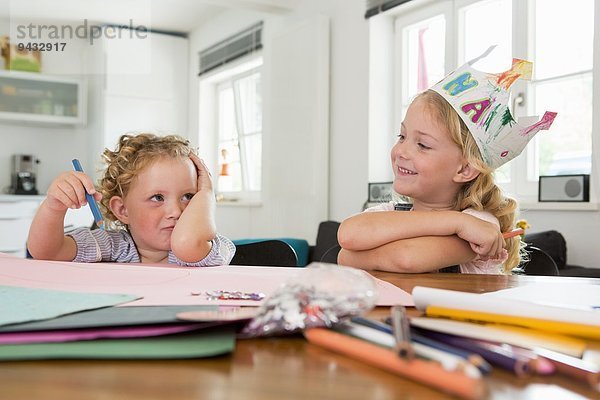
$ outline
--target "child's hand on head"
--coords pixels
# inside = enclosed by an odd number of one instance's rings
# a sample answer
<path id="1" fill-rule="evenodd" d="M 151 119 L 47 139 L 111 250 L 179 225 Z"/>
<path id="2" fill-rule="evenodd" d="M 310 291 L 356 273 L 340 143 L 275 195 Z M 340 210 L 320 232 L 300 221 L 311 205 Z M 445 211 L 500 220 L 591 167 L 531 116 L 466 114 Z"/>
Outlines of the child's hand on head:
<path id="1" fill-rule="evenodd" d="M 204 162 L 198 156 L 194 154 L 190 154 L 190 158 L 194 164 L 196 168 L 198 175 L 198 181 L 197 186 L 198 192 L 203 191 L 213 191 L 212 177 L 210 172 Z"/>
<path id="2" fill-rule="evenodd" d="M 56 211 L 66 211 L 68 208 L 77 209 L 87 204 L 85 193 L 86 191 L 94 196 L 96 201 L 101 200 L 102 196 L 95 188 L 93 183 L 89 176 L 82 172 L 71 171 L 63 173 L 52 182 L 47 192 L 47 203 L 50 208 Z"/>
<path id="3" fill-rule="evenodd" d="M 497 225 L 467 214 L 461 214 L 465 216 L 465 222 L 456 234 L 462 239 L 469 242 L 471 249 L 483 260 L 492 259 L 496 259 L 500 257 L 504 249 L 505 243 L 502 233 Z"/>

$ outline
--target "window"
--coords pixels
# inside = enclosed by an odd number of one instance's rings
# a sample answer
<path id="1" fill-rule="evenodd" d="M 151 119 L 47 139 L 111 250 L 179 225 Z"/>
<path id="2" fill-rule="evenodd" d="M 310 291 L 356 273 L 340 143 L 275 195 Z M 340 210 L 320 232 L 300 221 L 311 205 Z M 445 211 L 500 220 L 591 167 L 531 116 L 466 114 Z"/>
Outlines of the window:
<path id="1" fill-rule="evenodd" d="M 213 185 L 219 201 L 255 202 L 260 200 L 262 172 L 262 111 L 261 74 L 262 58 L 259 54 L 241 60 L 226 68 L 220 68 L 200 80 L 200 128 L 199 143 L 201 149 L 213 149 L 212 154 L 205 155 L 206 162 L 213 171 Z"/>
<path id="2" fill-rule="evenodd" d="M 516 118 L 531 115 L 542 115 L 544 111 L 558 111 L 558 116 L 550 131 L 540 131 L 521 156 L 495 171 L 497 182 L 510 194 L 522 201 L 535 201 L 537 197 L 537 181 L 539 175 L 591 173 L 593 73 L 594 0 L 578 0 L 574 3 L 556 0 L 455 0 L 444 2 L 446 9 L 440 4 L 423 2 L 421 6 L 402 11 L 403 7 L 396 7 L 395 39 L 400 71 L 396 101 L 403 114 L 414 95 L 428 87 L 463 63 L 480 55 L 492 44 L 498 47 L 487 57 L 473 66 L 479 70 L 497 72 L 508 69 L 512 56 L 534 61 L 534 73 L 531 82 L 517 82 L 512 89 L 513 113 Z"/>
<path id="3" fill-rule="evenodd" d="M 217 193 L 225 197 L 236 197 L 236 193 L 244 193 L 259 192 L 261 188 L 261 160 L 262 138 L 262 109 L 260 89 L 260 73 L 258 68 L 219 83 L 217 89 L 218 104 L 217 108 L 218 154 L 219 159 L 218 166 Z"/>

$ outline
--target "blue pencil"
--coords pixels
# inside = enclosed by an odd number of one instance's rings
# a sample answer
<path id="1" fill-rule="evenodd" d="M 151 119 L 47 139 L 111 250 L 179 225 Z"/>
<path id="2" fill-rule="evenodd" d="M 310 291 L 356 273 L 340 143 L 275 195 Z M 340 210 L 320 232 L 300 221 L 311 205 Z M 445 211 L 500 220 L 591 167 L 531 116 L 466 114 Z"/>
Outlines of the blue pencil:
<path id="1" fill-rule="evenodd" d="M 102 215 L 98 206 L 93 196 L 89 194 L 86 189 L 85 195 L 89 206 L 92 213 L 97 226 L 102 229 L 104 228 L 104 223 Z M 74 169 L 79 172 L 84 172 L 81 164 L 78 159 L 73 159 L 72 162 Z"/>
<path id="2" fill-rule="evenodd" d="M 419 333 L 435 340 L 443 342 L 449 345 L 458 347 L 471 352 L 477 353 L 484 359 L 490 363 L 519 375 L 531 374 L 534 370 L 533 361 L 530 359 L 519 355 L 495 345 L 459 336 L 436 332 L 423 329 L 418 329 Z"/>
<path id="3" fill-rule="evenodd" d="M 492 369 L 491 365 L 482 358 L 479 354 L 470 352 L 457 347 L 451 346 L 441 342 L 422 336 L 411 329 L 411 340 L 417 343 L 437 349 L 460 357 L 473 364 L 484 374 L 490 374 Z M 392 327 L 386 323 L 362 317 L 354 317 L 350 320 L 355 323 L 369 327 L 387 333 L 392 334 Z"/>

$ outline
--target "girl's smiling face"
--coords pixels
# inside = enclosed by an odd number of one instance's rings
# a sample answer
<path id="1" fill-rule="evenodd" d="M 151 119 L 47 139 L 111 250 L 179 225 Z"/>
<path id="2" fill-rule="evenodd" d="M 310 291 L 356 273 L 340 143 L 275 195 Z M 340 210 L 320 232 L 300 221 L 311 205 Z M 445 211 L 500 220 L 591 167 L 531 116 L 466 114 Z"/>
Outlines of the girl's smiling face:
<path id="1" fill-rule="evenodd" d="M 440 124 L 423 99 L 416 99 L 410 106 L 402 123 L 398 141 L 392 149 L 391 154 L 392 165 L 395 177 L 394 182 L 394 190 L 400 194 L 413 198 L 415 209 L 447 209 L 453 206 L 459 189 L 464 182 L 459 175 L 466 163 L 458 145 L 453 142 L 447 130 Z"/>
<path id="2" fill-rule="evenodd" d="M 197 171 L 191 159 L 165 157 L 157 160 L 148 165 L 135 177 L 122 201 L 115 201 L 114 213 L 128 228 L 142 258 L 146 252 L 166 252 L 171 249 L 170 239 L 174 228 L 179 218 L 197 191 Z M 111 209 L 114 201 L 111 198 Z"/>

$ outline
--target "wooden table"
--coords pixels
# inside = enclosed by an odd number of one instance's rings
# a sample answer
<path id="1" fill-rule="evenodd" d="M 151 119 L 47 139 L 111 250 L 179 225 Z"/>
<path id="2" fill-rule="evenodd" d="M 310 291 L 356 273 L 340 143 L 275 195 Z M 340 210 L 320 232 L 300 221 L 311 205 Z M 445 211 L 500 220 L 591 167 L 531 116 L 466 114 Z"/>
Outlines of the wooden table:
<path id="1" fill-rule="evenodd" d="M 273 400 L 294 399 L 446 399 L 450 397 L 433 389 L 388 373 L 307 343 L 301 336 L 237 341 L 235 353 L 210 359 L 159 361 L 37 361 L 0 363 L 0 400 L 24 399 L 64 400 L 99 399 L 241 399 Z M 373 274 L 409 292 L 417 285 L 451 289 L 480 293 L 540 282 L 576 282 L 600 286 L 600 279 L 583 278 L 515 276 L 488 276 L 449 274 L 412 274 L 406 275 L 377 272 Z M 519 378 L 497 369 L 487 379 L 491 399 L 539 399 L 600 398 L 599 394 L 588 389 L 585 385 L 559 375 L 548 377 Z M 388 312 L 380 308 L 375 314 Z"/>

